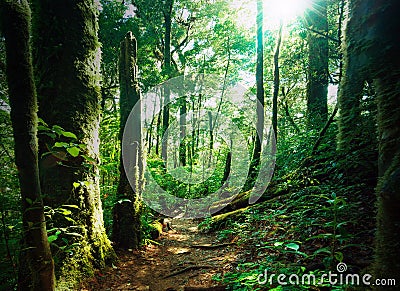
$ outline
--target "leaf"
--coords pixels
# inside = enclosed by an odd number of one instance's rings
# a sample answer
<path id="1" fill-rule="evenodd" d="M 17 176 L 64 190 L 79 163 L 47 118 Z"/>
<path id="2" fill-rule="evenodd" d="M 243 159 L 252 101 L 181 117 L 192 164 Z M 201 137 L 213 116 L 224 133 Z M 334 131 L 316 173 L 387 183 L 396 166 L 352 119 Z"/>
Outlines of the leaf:
<path id="1" fill-rule="evenodd" d="M 286 247 L 295 251 L 298 251 L 300 247 L 298 244 L 294 243 L 289 243 L 285 245 Z"/>
<path id="2" fill-rule="evenodd" d="M 90 162 L 95 163 L 96 161 L 96 160 L 86 155 L 81 155 L 84 159 Z"/>
<path id="3" fill-rule="evenodd" d="M 336 259 L 340 262 L 342 262 L 344 257 L 343 255 L 344 254 L 340 252 L 336 252 L 335 255 L 334 255 Z"/>
<path id="4" fill-rule="evenodd" d="M 79 155 L 80 149 L 74 146 L 74 147 L 67 148 L 67 151 L 71 156 L 76 157 Z"/>
<path id="5" fill-rule="evenodd" d="M 53 139 L 57 138 L 55 137 L 57 136 L 53 133 L 47 132 L 43 132 L 42 134 L 46 135 Z"/>
<path id="6" fill-rule="evenodd" d="M 79 187 L 80 185 L 81 184 L 77 182 L 73 182 L 73 188 L 75 189 Z"/>
<path id="7" fill-rule="evenodd" d="M 52 235 L 48 237 L 48 242 L 51 243 L 56 240 L 57 240 L 58 236 L 59 235 L 54 234 L 56 235 Z"/>
<path id="8" fill-rule="evenodd" d="M 34 204 L 33 203 L 33 202 L 30 198 L 26 198 L 26 202 L 30 205 Z"/>
<path id="9" fill-rule="evenodd" d="M 66 131 L 62 131 L 61 134 L 65 137 L 74 138 L 72 139 L 77 139 L 77 137 L 74 133 Z"/>
<path id="10" fill-rule="evenodd" d="M 62 132 L 64 132 L 64 129 L 61 127 L 57 125 L 54 125 L 52 128 L 53 131 L 60 135 L 62 135 Z"/>
<path id="11" fill-rule="evenodd" d="M 70 210 L 62 208 L 57 209 L 59 210 L 59 213 L 60 211 L 62 215 L 67 216 L 72 214 L 72 212 Z"/>
<path id="12" fill-rule="evenodd" d="M 72 222 L 70 223 L 76 224 L 76 221 L 70 217 L 68 216 L 63 217 L 68 221 Z"/>
<path id="13" fill-rule="evenodd" d="M 62 142 L 56 142 L 54 145 L 54 147 L 58 147 L 61 148 L 62 147 L 66 148 L 70 145 L 68 143 Z"/>
<path id="14" fill-rule="evenodd" d="M 39 117 L 38 119 L 38 123 L 48 127 L 48 125 L 44 120 Z"/>
<path id="15" fill-rule="evenodd" d="M 38 125 L 37 130 L 40 131 L 47 131 L 50 129 L 47 127 L 42 125 Z"/>
<path id="16" fill-rule="evenodd" d="M 276 248 L 277 246 L 281 246 L 285 243 L 281 242 L 275 242 L 274 245 Z"/>
<path id="17" fill-rule="evenodd" d="M 80 209 L 79 206 L 75 205 L 62 205 L 63 207 L 67 207 L 76 209 Z M 74 183 L 76 183 L 75 181 Z"/>

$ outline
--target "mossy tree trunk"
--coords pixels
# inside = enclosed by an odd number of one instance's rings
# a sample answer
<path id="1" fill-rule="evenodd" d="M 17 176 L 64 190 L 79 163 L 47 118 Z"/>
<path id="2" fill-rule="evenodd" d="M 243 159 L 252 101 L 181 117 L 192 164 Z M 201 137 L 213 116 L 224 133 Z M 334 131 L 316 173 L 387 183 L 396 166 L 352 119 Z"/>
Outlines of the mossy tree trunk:
<path id="1" fill-rule="evenodd" d="M 66 204 L 79 206 L 79 210 L 73 214 L 73 225 L 62 216 L 54 222 L 56 227 L 75 227 L 71 230 L 81 236 L 63 235 L 64 239 L 68 240 L 68 245 L 75 243 L 80 244 L 69 252 L 58 252 L 58 277 L 62 278 L 60 288 L 71 288 L 83 275 L 91 275 L 95 267 L 104 267 L 106 262 L 115 258 L 115 254 L 108 239 L 104 228 L 102 207 L 100 197 L 98 164 L 99 160 L 99 149 L 100 91 L 100 63 L 101 55 L 97 32 L 98 28 L 97 17 L 98 10 L 94 0 L 36 0 L 32 1 L 34 11 L 33 25 L 33 48 L 36 71 L 39 106 L 39 116 L 51 125 L 58 125 L 77 136 L 77 143 L 81 144 L 79 155 L 75 157 L 66 153 L 62 163 L 46 163 L 46 159 L 51 159 L 52 155 L 46 156 L 40 165 L 41 183 L 46 205 L 56 209 Z M 47 153 L 56 140 L 40 136 L 39 143 L 41 154 Z"/>
<path id="2" fill-rule="evenodd" d="M 185 139 L 186 135 L 186 119 L 187 109 L 186 105 L 187 99 L 186 101 L 186 96 L 182 96 L 179 101 L 180 103 L 180 117 L 179 122 L 180 120 L 180 134 L 179 155 L 179 160 L 180 166 L 186 166 L 187 157 L 186 156 L 186 149 L 187 147 Z"/>
<path id="3" fill-rule="evenodd" d="M 142 241 L 141 211 L 142 211 L 141 195 L 143 184 L 143 157 L 141 119 L 140 110 L 135 111 L 135 115 L 128 119 L 129 116 L 134 106 L 140 106 L 140 94 L 137 79 L 137 43 L 131 32 L 129 32 L 121 43 L 119 63 L 120 97 L 120 133 L 121 149 L 125 143 L 134 145 L 129 152 L 123 152 L 124 155 L 129 155 L 129 165 L 125 164 L 121 152 L 120 165 L 120 178 L 117 193 L 118 200 L 113 209 L 113 240 L 119 248 L 138 248 Z M 131 132 L 124 139 L 123 141 L 123 135 L 125 128 Z M 127 173 L 130 179 L 128 180 Z"/>
<path id="4" fill-rule="evenodd" d="M 372 74 L 367 52 L 371 44 L 371 27 L 375 22 L 369 18 L 371 14 L 371 9 L 376 5 L 367 1 L 361 5 L 356 1 L 349 1 L 347 7 L 347 19 L 345 27 L 345 32 L 342 39 L 343 65 L 343 77 L 342 75 L 338 96 L 338 104 L 340 115 L 338 122 L 339 129 L 338 140 L 338 149 L 340 153 L 344 154 L 351 163 L 346 163 L 342 166 L 347 178 L 352 182 L 357 181 L 372 185 L 376 185 L 377 170 L 377 144 L 376 131 L 375 108 L 365 110 L 366 105 L 366 101 L 363 100 L 366 95 L 370 95 L 371 102 L 376 108 L 374 95 L 365 92 L 365 88 L 366 84 L 371 82 Z M 370 19 L 371 24 L 365 20 Z"/>
<path id="5" fill-rule="evenodd" d="M 312 127 L 319 128 L 323 126 L 327 119 L 328 110 L 327 105 L 328 83 L 328 41 L 327 0 L 312 0 L 312 7 L 307 11 L 306 18 L 306 24 L 309 29 L 308 38 L 308 45 L 309 49 L 308 56 L 307 87 L 307 114 L 308 124 Z"/>
<path id="6" fill-rule="evenodd" d="M 34 83 L 32 60 L 30 46 L 30 25 L 31 17 L 29 5 L 26 0 L 20 1 L 5 0 L 0 2 L 0 25 L 3 29 L 6 40 L 7 74 L 9 89 L 9 97 L 11 108 L 11 118 L 14 135 L 15 147 L 15 161 L 17 166 L 21 191 L 23 232 L 20 259 L 20 268 L 18 280 L 18 290 L 35 290 L 46 291 L 55 289 L 54 263 L 52 257 L 46 229 L 43 204 L 40 187 L 38 161 L 37 122 L 37 102 L 36 89 Z"/>
<path id="7" fill-rule="evenodd" d="M 340 124 L 341 128 L 341 146 L 351 150 L 351 143 L 357 144 L 363 142 L 361 130 L 370 130 L 365 128 L 358 129 L 361 124 L 360 110 L 358 106 L 361 100 L 363 87 L 366 80 L 374 80 L 378 106 L 377 121 L 378 125 L 379 153 L 378 163 L 379 173 L 379 180 L 377 190 L 377 231 L 376 236 L 374 274 L 375 279 L 396 279 L 396 283 L 400 281 L 400 127 L 400 89 L 399 85 L 400 73 L 400 61 L 398 54 L 400 47 L 400 36 L 398 32 L 400 28 L 400 19 L 397 14 L 400 9 L 400 2 L 396 0 L 350 0 L 348 6 L 348 18 L 344 42 L 344 68 L 343 83 L 340 96 L 341 114 Z M 378 290 L 398 290 L 397 286 L 374 286 Z M 351 135 L 352 130 L 356 135 Z"/>
<path id="8" fill-rule="evenodd" d="M 174 0 L 166 0 L 164 10 L 164 24 L 165 28 L 164 43 L 164 65 L 163 69 L 165 74 L 169 79 L 171 76 L 171 39 L 172 17 L 172 11 Z M 170 104 L 169 106 L 171 92 L 169 86 L 164 86 L 164 93 L 163 91 L 164 99 L 164 103 L 162 123 L 162 132 L 163 140 L 161 144 L 161 154 L 166 166 L 167 161 L 168 157 L 167 136 L 167 130 L 169 126 Z"/>
<path id="9" fill-rule="evenodd" d="M 272 120 L 272 124 L 274 132 L 275 138 L 275 143 L 277 139 L 278 125 L 278 99 L 280 84 L 280 80 L 279 59 L 282 40 L 282 34 L 283 24 L 281 20 L 279 28 L 277 41 L 275 50 L 274 55 L 274 78 L 273 95 L 273 99 Z"/>
<path id="10" fill-rule="evenodd" d="M 264 73 L 263 68 L 264 64 L 264 60 L 263 29 L 263 0 L 257 0 L 256 32 L 257 38 L 257 51 L 256 74 L 256 89 L 257 105 L 256 113 L 257 111 L 256 132 L 255 141 L 247 179 L 244 188 L 245 191 L 250 190 L 254 186 L 255 180 L 258 174 L 258 168 L 260 164 L 261 153 L 262 149 L 262 145 L 264 122 Z"/>
<path id="11" fill-rule="evenodd" d="M 367 24 L 373 25 L 367 35 L 371 45 L 365 48 L 368 59 L 373 60 L 370 64 L 377 97 L 378 111 L 377 117 L 379 141 L 379 157 L 378 161 L 379 179 L 377 190 L 377 204 L 378 208 L 377 221 L 375 278 L 391 278 L 396 279 L 396 283 L 400 282 L 400 161 L 400 60 L 398 56 L 400 49 L 400 19 L 398 13 L 400 9 L 400 4 L 398 0 L 376 1 L 370 0 L 370 4 L 372 8 L 366 20 Z M 398 286 L 385 287 L 381 290 L 398 290 Z M 357 6 L 362 8 L 365 3 L 360 6 L 360 1 L 356 1 Z"/>

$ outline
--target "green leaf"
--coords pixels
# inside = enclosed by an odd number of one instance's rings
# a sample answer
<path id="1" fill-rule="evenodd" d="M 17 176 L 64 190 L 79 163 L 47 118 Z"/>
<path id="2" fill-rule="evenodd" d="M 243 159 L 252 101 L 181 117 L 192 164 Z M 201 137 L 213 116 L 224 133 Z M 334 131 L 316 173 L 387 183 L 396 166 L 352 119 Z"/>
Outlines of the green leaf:
<path id="1" fill-rule="evenodd" d="M 52 235 L 48 237 L 48 242 L 51 243 L 56 240 L 57 240 L 58 236 L 59 235 L 54 234 L 56 235 Z"/>
<path id="2" fill-rule="evenodd" d="M 74 224 L 76 224 L 76 221 L 70 217 L 68 216 L 63 217 L 68 221 Z"/>
<path id="3" fill-rule="evenodd" d="M 62 142 L 56 142 L 54 145 L 54 147 L 58 147 L 61 148 L 62 147 L 66 148 L 70 145 L 68 143 Z"/>
<path id="4" fill-rule="evenodd" d="M 74 147 L 67 148 L 67 151 L 71 156 L 76 157 L 79 155 L 80 149 L 74 146 Z"/>
<path id="5" fill-rule="evenodd" d="M 81 155 L 84 159 L 90 162 L 94 162 L 92 163 L 96 162 L 96 160 L 86 155 Z"/>
<path id="6" fill-rule="evenodd" d="M 77 182 L 73 182 L 73 188 L 75 189 L 79 187 L 80 185 L 81 184 Z"/>
<path id="7" fill-rule="evenodd" d="M 37 130 L 40 131 L 47 131 L 50 129 L 47 127 L 42 125 L 38 125 Z"/>
<path id="8" fill-rule="evenodd" d="M 60 135 L 62 135 L 62 132 L 64 132 L 64 129 L 61 127 L 57 125 L 54 125 L 52 128 L 53 131 Z"/>
<path id="9" fill-rule="evenodd" d="M 39 117 L 38 119 L 38 123 L 48 127 L 48 125 L 45 121 L 44 123 L 44 120 Z"/>
<path id="10" fill-rule="evenodd" d="M 75 205 L 62 205 L 63 207 L 67 207 L 76 209 L 80 209 L 79 206 Z M 74 183 L 76 183 L 75 181 Z"/>
<path id="11" fill-rule="evenodd" d="M 289 243 L 285 245 L 286 247 L 295 251 L 298 251 L 300 247 L 298 244 L 294 243 Z"/>
<path id="12" fill-rule="evenodd" d="M 77 139 L 76 135 L 74 133 L 66 131 L 62 131 L 61 134 L 65 137 L 74 138 L 72 139 Z"/>
<path id="13" fill-rule="evenodd" d="M 34 204 L 33 203 L 33 202 L 30 198 L 26 198 L 26 202 L 30 205 Z"/>
<path id="14" fill-rule="evenodd" d="M 281 242 L 275 242 L 274 245 L 276 248 L 277 246 L 281 246 L 285 243 Z"/>
<path id="15" fill-rule="evenodd" d="M 344 257 L 343 255 L 344 254 L 340 252 L 336 252 L 335 255 L 334 255 L 336 259 L 340 262 L 342 262 Z"/>
<path id="16" fill-rule="evenodd" d="M 57 209 L 60 210 L 58 211 L 62 213 L 61 214 L 65 216 L 70 215 L 73 213 L 69 210 L 62 208 Z"/>

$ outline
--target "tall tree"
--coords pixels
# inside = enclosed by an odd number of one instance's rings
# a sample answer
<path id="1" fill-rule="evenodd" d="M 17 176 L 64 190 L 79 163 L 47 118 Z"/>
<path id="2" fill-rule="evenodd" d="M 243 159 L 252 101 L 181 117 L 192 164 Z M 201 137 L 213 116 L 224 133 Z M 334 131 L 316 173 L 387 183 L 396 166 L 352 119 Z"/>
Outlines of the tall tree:
<path id="1" fill-rule="evenodd" d="M 50 249 L 45 222 L 44 211 L 39 178 L 37 128 L 37 99 L 34 81 L 30 43 L 30 29 L 31 13 L 27 0 L 17 1 L 4 0 L 0 2 L 0 24 L 6 39 L 7 74 L 9 89 L 9 97 L 11 108 L 11 118 L 14 135 L 15 147 L 15 160 L 18 170 L 21 191 L 23 232 L 20 259 L 20 269 L 18 281 L 19 290 L 55 290 L 55 283 L 54 264 Z"/>
<path id="2" fill-rule="evenodd" d="M 164 39 L 164 72 L 168 79 L 171 77 L 171 37 L 172 15 L 172 9 L 174 4 L 174 0 L 166 0 L 164 10 L 163 12 L 164 16 L 164 24 L 165 28 Z M 163 121 L 162 126 L 163 141 L 162 144 L 162 158 L 166 164 L 168 156 L 167 150 L 167 130 L 169 126 L 169 122 L 170 106 L 170 88 L 165 85 L 163 94 L 164 96 Z"/>
<path id="3" fill-rule="evenodd" d="M 400 77 L 400 60 L 397 56 L 400 46 L 400 38 L 398 32 L 400 28 L 400 21 L 398 14 L 400 3 L 395 0 L 382 1 L 364 0 L 351 0 L 348 4 L 348 17 L 344 40 L 343 79 L 339 102 L 341 112 L 340 125 L 340 140 L 342 148 L 351 149 L 349 143 L 361 144 L 365 142 L 360 136 L 360 131 L 357 127 L 361 124 L 360 102 L 365 81 L 370 79 L 374 80 L 377 98 L 378 110 L 377 116 L 379 144 L 379 156 L 378 160 L 379 178 L 377 189 L 377 228 L 375 250 L 375 263 L 374 272 L 375 278 L 391 278 L 400 281 L 400 198 L 398 189 L 400 188 L 400 118 L 400 97 L 398 81 Z M 398 290 L 397 286 L 374 286 L 378 290 Z M 351 135 L 351 127 L 355 133 Z"/>
<path id="4" fill-rule="evenodd" d="M 120 103 L 120 137 L 121 147 L 124 151 L 123 154 L 129 156 L 129 164 L 123 165 L 124 161 L 121 152 L 120 163 L 120 178 L 117 191 L 117 199 L 119 200 L 115 205 L 113 211 L 113 240 L 119 247 L 128 248 L 138 248 L 142 241 L 143 236 L 141 222 L 142 207 L 141 202 L 141 195 L 143 184 L 143 160 L 142 135 L 140 110 L 134 110 L 136 114 L 129 119 L 130 124 L 127 124 L 129 115 L 135 105 L 140 106 L 140 93 L 137 78 L 137 43 L 131 32 L 128 32 L 121 44 L 119 65 Z M 123 141 L 123 136 L 125 128 L 130 131 L 127 136 L 128 140 Z M 129 147 L 124 147 L 124 141 Z M 131 181 L 128 181 L 127 173 L 129 176 Z M 129 169 L 128 174 L 125 169 Z M 126 149 L 129 149 L 127 153 Z"/>
<path id="5" fill-rule="evenodd" d="M 91 273 L 95 267 L 104 267 L 107 261 L 114 259 L 115 255 L 104 229 L 102 207 L 100 198 L 98 169 L 99 155 L 99 140 L 98 136 L 100 115 L 100 45 L 98 41 L 97 6 L 94 0 L 63 0 L 59 1 L 43 0 L 36 0 L 31 2 L 34 8 L 33 29 L 33 46 L 38 88 L 39 114 L 48 124 L 61 126 L 67 131 L 75 134 L 80 145 L 68 150 L 62 162 L 50 164 L 44 160 L 41 164 L 41 183 L 46 205 L 54 209 L 66 204 L 75 205 L 80 208 L 74 215 L 74 223 L 63 220 L 57 220 L 57 227 L 74 227 L 75 236 L 67 236 L 68 243 L 80 244 L 70 253 L 61 254 L 58 269 L 60 278 L 66 278 L 72 282 L 60 282 L 68 288 L 72 288 L 73 281 Z M 40 154 L 47 153 L 55 141 L 48 137 L 39 138 Z M 46 159 L 57 158 L 49 154 Z"/>
<path id="6" fill-rule="evenodd" d="M 307 117 L 309 125 L 319 128 L 324 125 L 324 124 L 327 119 L 328 110 L 327 106 L 328 84 L 329 80 L 328 63 L 329 59 L 328 52 L 329 52 L 328 41 L 327 0 L 313 0 L 311 8 L 307 11 L 306 18 L 306 24 L 309 31 L 308 34 L 308 47 L 309 45 L 308 58 L 307 85 Z"/>
<path id="7" fill-rule="evenodd" d="M 264 122 L 264 73 L 263 69 L 264 63 L 263 27 L 263 0 L 257 0 L 256 30 L 257 40 L 257 52 L 256 75 L 256 86 L 257 108 L 256 136 L 254 146 L 252 158 L 249 169 L 247 180 L 245 186 L 244 185 L 246 191 L 253 187 L 258 171 L 258 167 L 260 163 L 262 145 Z"/>
<path id="8" fill-rule="evenodd" d="M 278 33 L 278 37 L 276 45 L 276 47 L 274 55 L 274 86 L 273 97 L 272 124 L 274 132 L 275 137 L 275 141 L 277 140 L 278 110 L 278 99 L 280 84 L 280 80 L 279 59 L 280 51 L 282 40 L 282 36 L 283 22 L 281 21 Z"/>
<path id="9" fill-rule="evenodd" d="M 376 251 L 375 278 L 395 278 L 396 282 L 400 281 L 400 168 L 400 92 L 399 88 L 400 70 L 400 61 L 398 54 L 400 47 L 400 37 L 398 33 L 400 26 L 400 20 L 398 16 L 400 9 L 400 1 L 392 0 L 386 1 L 352 1 L 353 10 L 364 11 L 365 26 L 372 25 L 366 32 L 370 38 L 365 37 L 366 41 L 373 40 L 372 44 L 360 48 L 373 62 L 369 64 L 376 90 L 378 108 L 377 123 L 378 121 L 379 151 L 378 165 L 379 171 L 379 180 L 377 190 L 378 205 L 377 224 Z M 397 286 L 392 286 L 385 290 L 397 290 Z M 365 15 L 365 11 L 368 11 L 368 16 Z"/>

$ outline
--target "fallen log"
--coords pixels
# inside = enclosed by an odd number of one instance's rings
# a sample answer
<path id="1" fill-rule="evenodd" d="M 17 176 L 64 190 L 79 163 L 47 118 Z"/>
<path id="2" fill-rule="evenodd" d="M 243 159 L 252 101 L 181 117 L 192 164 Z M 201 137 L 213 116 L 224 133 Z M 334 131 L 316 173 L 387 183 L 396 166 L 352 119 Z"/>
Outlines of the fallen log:
<path id="1" fill-rule="evenodd" d="M 212 204 L 209 208 L 210 213 L 214 216 L 220 215 L 223 213 L 229 213 L 250 206 L 249 201 L 251 191 L 239 193 L 231 202 L 229 199 L 224 199 Z M 299 184 L 297 187 L 291 185 L 284 182 L 284 180 L 280 180 L 269 183 L 270 184 L 263 194 L 257 201 L 256 203 L 264 202 L 273 198 L 281 196 L 291 192 L 299 188 Z"/>

